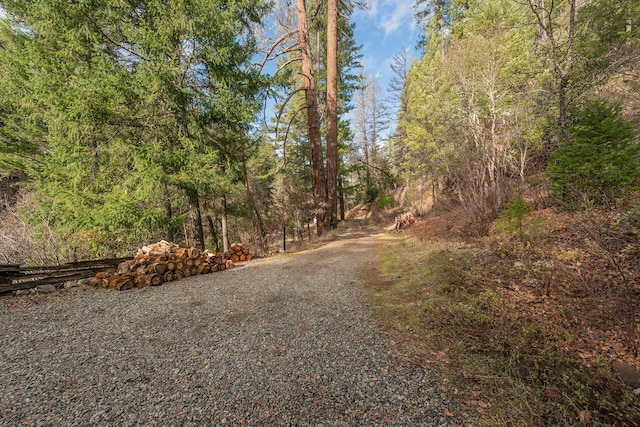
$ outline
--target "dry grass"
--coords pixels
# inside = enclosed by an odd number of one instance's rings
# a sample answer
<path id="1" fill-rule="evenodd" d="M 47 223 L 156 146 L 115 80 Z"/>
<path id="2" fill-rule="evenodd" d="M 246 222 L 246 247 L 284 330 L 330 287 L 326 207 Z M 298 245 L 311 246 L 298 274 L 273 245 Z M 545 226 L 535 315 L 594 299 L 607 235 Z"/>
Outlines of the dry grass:
<path id="1" fill-rule="evenodd" d="M 444 369 L 445 375 L 459 392 L 460 399 L 483 425 L 567 425 L 640 425 L 640 402 L 631 388 L 623 384 L 610 366 L 616 359 L 639 365 L 637 328 L 640 257 L 635 219 L 612 213 L 594 213 L 570 216 L 547 209 L 528 216 L 525 225 L 526 234 L 521 237 L 493 231 L 489 237 L 464 242 L 454 215 L 429 216 L 404 233 L 387 239 L 378 256 L 378 271 L 370 277 L 369 293 L 382 321 L 408 357 L 419 363 Z"/>

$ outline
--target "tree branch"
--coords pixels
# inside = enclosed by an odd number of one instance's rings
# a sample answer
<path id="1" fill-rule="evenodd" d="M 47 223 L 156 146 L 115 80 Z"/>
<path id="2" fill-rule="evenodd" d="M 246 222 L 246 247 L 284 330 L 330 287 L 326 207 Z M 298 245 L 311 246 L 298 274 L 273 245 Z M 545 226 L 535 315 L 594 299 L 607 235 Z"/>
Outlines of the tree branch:
<path id="1" fill-rule="evenodd" d="M 281 117 L 283 113 L 284 109 L 289 101 L 293 98 L 294 95 L 298 93 L 307 90 L 304 88 L 298 88 L 289 94 L 284 101 L 279 110 L 276 119 L 277 119 L 276 123 L 275 132 L 277 138 L 278 133 L 278 129 Z"/>

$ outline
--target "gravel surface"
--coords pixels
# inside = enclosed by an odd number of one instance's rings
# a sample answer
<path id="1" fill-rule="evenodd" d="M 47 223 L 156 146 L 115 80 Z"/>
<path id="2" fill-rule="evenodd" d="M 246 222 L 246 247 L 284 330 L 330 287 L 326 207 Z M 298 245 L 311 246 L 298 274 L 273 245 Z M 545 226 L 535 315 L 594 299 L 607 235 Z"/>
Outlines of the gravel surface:
<path id="1" fill-rule="evenodd" d="M 200 426 L 204 425 L 325 426 L 391 425 L 402 426 L 441 426 L 461 424 L 454 401 L 442 392 L 441 385 L 434 372 L 402 362 L 373 320 L 358 273 L 369 264 L 375 239 L 364 230 L 355 224 L 337 240 L 315 250 L 275 259 L 258 260 L 225 272 L 194 277 L 157 287 L 122 292 L 70 291 L 0 301 L 0 426 Z"/>

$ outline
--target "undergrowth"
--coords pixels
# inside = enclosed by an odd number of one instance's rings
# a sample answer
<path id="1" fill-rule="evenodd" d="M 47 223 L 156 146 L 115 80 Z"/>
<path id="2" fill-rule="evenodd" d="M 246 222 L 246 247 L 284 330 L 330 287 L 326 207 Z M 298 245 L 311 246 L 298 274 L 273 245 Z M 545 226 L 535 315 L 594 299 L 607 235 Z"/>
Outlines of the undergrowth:
<path id="1" fill-rule="evenodd" d="M 454 384 L 467 411 L 477 417 L 480 425 L 579 426 L 640 425 L 640 410 L 637 396 L 611 370 L 605 354 L 583 351 L 585 330 L 594 332 L 579 312 L 588 308 L 570 304 L 583 304 L 584 295 L 574 298 L 574 289 L 564 281 L 574 272 L 566 258 L 579 265 L 584 258 L 577 259 L 569 249 L 555 253 L 547 246 L 544 231 L 537 232 L 541 222 L 534 219 L 535 233 L 517 224 L 514 238 L 494 239 L 474 245 L 448 240 L 432 244 L 414 237 L 398 242 L 388 242 L 378 255 L 378 273 L 370 282 L 369 294 L 381 320 L 392 333 L 407 356 L 424 365 L 443 367 L 443 375 Z M 530 244 L 535 234 L 535 245 Z"/>

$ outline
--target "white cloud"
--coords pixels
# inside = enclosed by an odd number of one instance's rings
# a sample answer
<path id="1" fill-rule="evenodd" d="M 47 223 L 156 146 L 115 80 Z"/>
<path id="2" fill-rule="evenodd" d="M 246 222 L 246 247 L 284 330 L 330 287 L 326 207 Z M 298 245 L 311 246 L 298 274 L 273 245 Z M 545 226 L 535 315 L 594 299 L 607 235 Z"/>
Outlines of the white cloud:
<path id="1" fill-rule="evenodd" d="M 401 29 L 412 30 L 415 25 L 412 6 L 414 2 L 405 0 L 383 0 L 383 3 L 381 13 L 377 15 L 378 19 L 378 25 L 385 31 L 385 35 L 390 35 Z"/>
<path id="2" fill-rule="evenodd" d="M 385 37 L 397 32 L 406 30 L 413 31 L 416 24 L 413 13 L 413 1 L 409 0 L 369 0 L 367 10 L 356 10 L 354 18 L 369 22 L 368 24 L 384 31 Z"/>

